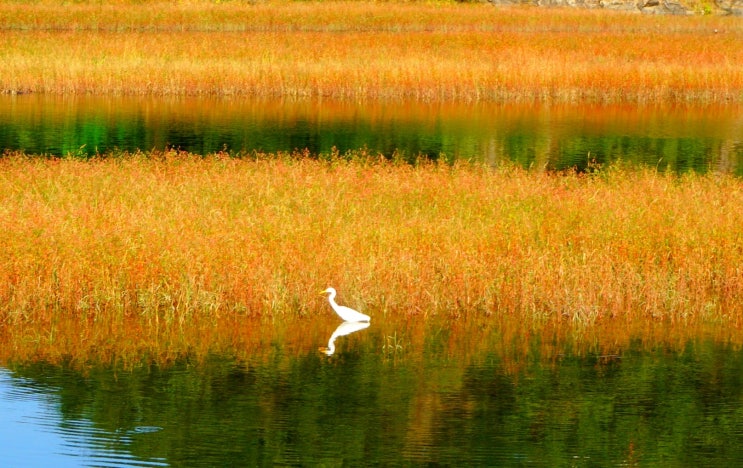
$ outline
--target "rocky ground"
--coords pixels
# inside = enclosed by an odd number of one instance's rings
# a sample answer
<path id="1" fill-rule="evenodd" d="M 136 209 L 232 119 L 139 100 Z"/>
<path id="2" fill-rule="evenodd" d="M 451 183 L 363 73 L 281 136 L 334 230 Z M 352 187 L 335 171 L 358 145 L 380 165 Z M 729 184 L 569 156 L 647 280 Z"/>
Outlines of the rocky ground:
<path id="1" fill-rule="evenodd" d="M 564 6 L 584 8 L 601 8 L 613 10 L 635 11 L 646 14 L 671 14 L 676 15 L 709 14 L 743 16 L 743 0 L 714 0 L 710 1 L 688 0 L 487 0 L 491 3 L 499 5 L 530 4 L 551 7 Z"/>

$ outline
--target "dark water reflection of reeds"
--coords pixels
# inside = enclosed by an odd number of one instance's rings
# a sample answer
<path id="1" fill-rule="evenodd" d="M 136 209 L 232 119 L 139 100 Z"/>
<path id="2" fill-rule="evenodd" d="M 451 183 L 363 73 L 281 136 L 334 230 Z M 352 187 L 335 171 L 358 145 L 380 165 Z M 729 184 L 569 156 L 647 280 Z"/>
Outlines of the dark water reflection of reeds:
<path id="1" fill-rule="evenodd" d="M 606 163 L 619 160 L 679 171 L 718 170 L 743 174 L 743 110 L 739 106 L 695 107 L 674 106 L 582 105 L 439 104 L 433 105 L 393 102 L 268 101 L 237 99 L 151 99 L 111 97 L 65 97 L 21 95 L 0 98 L 0 149 L 63 155 L 89 155 L 117 150 L 147 150 L 173 147 L 199 154 L 225 150 L 236 152 L 271 152 L 309 149 L 311 153 L 330 153 L 334 148 L 341 152 L 363 148 L 389 156 L 397 152 L 410 160 L 420 155 L 432 158 L 471 159 L 494 163 L 504 160 L 515 161 L 527 167 L 553 169 L 584 168 L 593 163 Z"/>
<path id="2" fill-rule="evenodd" d="M 145 359 L 126 365 L 96 363 L 94 356 L 55 363 L 30 359 L 8 360 L 0 372 L 0 404 L 3 459 L 19 462 L 37 461 L 43 465 L 231 466 L 298 465 L 390 465 L 423 464 L 465 465 L 608 466 L 624 464 L 679 466 L 735 466 L 743 460 L 743 384 L 743 350 L 716 334 L 681 337 L 642 335 L 629 339 L 576 331 L 568 337 L 554 331 L 538 333 L 486 326 L 482 323 L 393 321 L 378 318 L 367 328 L 337 337 L 332 357 L 318 350 L 337 328 L 332 319 L 308 326 L 300 322 L 261 325 L 268 338 L 263 345 L 218 354 L 186 355 L 160 363 Z"/>

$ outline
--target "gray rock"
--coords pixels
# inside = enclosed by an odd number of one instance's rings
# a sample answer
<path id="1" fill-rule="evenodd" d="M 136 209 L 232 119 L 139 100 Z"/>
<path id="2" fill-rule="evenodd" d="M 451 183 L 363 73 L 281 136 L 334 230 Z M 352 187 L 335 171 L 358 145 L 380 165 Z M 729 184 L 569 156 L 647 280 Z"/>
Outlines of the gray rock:
<path id="1" fill-rule="evenodd" d="M 636 2 L 632 0 L 601 0 L 599 5 L 603 8 L 611 10 L 628 11 L 633 11 L 638 9 L 638 6 Z"/>
<path id="2" fill-rule="evenodd" d="M 516 5 L 525 4 L 546 7 L 596 8 L 603 8 L 608 10 L 641 12 L 645 14 L 670 15 L 688 15 L 698 13 L 743 16 L 743 0 L 714 0 L 714 5 L 711 10 L 697 11 L 685 4 L 685 0 L 485 0 L 495 5 Z"/>

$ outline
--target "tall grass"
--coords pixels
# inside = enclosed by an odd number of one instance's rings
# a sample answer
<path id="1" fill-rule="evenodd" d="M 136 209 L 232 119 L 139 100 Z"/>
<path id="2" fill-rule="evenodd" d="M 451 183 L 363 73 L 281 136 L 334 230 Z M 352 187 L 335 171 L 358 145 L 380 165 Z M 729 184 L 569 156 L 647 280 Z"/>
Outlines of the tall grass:
<path id="1" fill-rule="evenodd" d="M 509 9 L 446 3 L 331 2 L 303 3 L 190 2 L 143 4 L 120 2 L 112 4 L 86 3 L 67 5 L 47 1 L 22 6 L 14 2 L 0 4 L 0 55 L 3 59 L 0 89 L 5 92 L 36 92 L 70 94 L 235 95 L 270 97 L 327 97 L 347 99 L 412 99 L 422 101 L 533 100 L 615 102 L 743 102 L 743 21 L 736 18 L 663 18 L 580 10 Z"/>
<path id="2" fill-rule="evenodd" d="M 367 312 L 377 324 L 443 320 L 452 327 L 475 322 L 519 333 L 547 328 L 559 334 L 579 330 L 613 330 L 627 340 L 633 331 L 659 326 L 688 332 L 711 324 L 737 331 L 743 324 L 743 187 L 739 179 L 721 175 L 675 175 L 613 167 L 591 174 L 528 173 L 519 168 L 456 164 L 452 166 L 424 163 L 417 167 L 382 161 L 361 151 L 350 162 L 339 156 L 318 159 L 285 154 L 236 159 L 217 154 L 204 158 L 168 151 L 154 154 L 116 155 L 86 161 L 31 158 L 16 154 L 0 159 L 0 320 L 5 351 L 23 349 L 46 353 L 148 346 L 154 353 L 240 343 L 259 346 L 272 337 L 260 335 L 253 324 L 312 323 L 328 318 L 327 304 L 316 293 L 331 284 L 340 291 L 342 302 Z"/>

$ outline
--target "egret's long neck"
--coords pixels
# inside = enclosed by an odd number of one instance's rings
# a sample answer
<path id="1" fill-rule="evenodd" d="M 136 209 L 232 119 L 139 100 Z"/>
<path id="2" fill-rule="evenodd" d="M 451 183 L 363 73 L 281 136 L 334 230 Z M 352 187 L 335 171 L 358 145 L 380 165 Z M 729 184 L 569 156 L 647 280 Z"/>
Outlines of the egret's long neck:
<path id="1" fill-rule="evenodd" d="M 336 302 L 335 303 L 336 292 L 331 292 L 328 298 L 329 302 L 334 310 L 337 309 L 338 306 Z"/>

